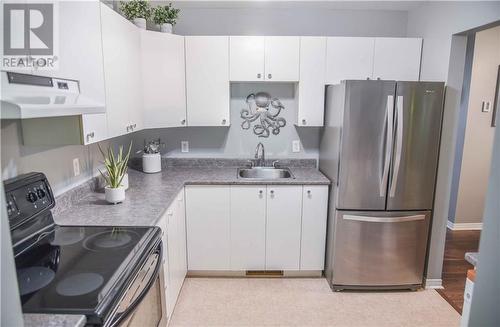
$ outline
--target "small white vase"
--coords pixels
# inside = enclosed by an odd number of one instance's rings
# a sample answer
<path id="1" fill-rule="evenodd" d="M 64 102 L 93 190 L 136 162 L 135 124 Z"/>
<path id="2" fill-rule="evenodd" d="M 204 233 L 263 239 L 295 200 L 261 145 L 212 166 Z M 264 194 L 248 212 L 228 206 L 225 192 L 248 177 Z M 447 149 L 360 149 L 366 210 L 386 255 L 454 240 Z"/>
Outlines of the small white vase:
<path id="1" fill-rule="evenodd" d="M 125 199 L 125 187 L 121 186 L 117 188 L 112 188 L 106 185 L 105 190 L 105 200 L 109 203 L 115 204 L 123 202 Z"/>
<path id="2" fill-rule="evenodd" d="M 146 19 L 144 18 L 135 18 L 134 17 L 133 22 L 138 28 L 146 30 Z"/>
<path id="3" fill-rule="evenodd" d="M 164 33 L 170 33 L 171 35 L 173 28 L 172 24 L 168 23 L 165 23 L 160 25 L 160 31 Z"/>
<path id="4" fill-rule="evenodd" d="M 129 182 L 128 173 L 125 173 L 125 174 L 122 180 L 121 185 L 122 186 L 126 189 L 124 190 L 128 190 L 129 186 Z"/>
<path id="5" fill-rule="evenodd" d="M 161 157 L 160 153 L 150 154 L 148 154 L 144 153 L 142 157 L 143 171 L 143 172 L 148 173 L 157 173 L 161 171 Z"/>

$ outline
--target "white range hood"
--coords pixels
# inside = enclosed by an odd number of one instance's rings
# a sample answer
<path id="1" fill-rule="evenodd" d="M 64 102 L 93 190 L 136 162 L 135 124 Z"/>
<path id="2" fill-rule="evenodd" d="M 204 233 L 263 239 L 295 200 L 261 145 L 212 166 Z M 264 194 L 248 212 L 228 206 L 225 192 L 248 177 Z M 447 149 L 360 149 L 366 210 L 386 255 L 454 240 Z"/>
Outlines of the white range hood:
<path id="1" fill-rule="evenodd" d="M 33 75 L 1 71 L 1 119 L 20 119 L 71 116 L 85 114 L 105 113 L 105 107 L 104 103 L 97 102 L 85 96 L 80 93 L 79 82 L 75 80 L 64 79 Z"/>

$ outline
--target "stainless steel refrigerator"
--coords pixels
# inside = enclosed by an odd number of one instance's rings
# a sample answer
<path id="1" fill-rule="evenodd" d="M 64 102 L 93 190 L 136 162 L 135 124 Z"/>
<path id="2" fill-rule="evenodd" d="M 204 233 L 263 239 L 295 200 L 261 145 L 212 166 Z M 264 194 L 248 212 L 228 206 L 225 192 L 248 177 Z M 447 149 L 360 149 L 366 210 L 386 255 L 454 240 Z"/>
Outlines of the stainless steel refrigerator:
<path id="1" fill-rule="evenodd" d="M 325 124 L 321 138 L 319 168 L 334 182 L 330 194 L 326 267 L 325 273 L 333 290 L 350 289 L 391 289 L 404 288 L 415 289 L 422 286 L 430 223 L 432 213 L 443 110 L 444 82 L 404 82 L 373 80 L 347 80 L 338 85 L 327 86 Z"/>

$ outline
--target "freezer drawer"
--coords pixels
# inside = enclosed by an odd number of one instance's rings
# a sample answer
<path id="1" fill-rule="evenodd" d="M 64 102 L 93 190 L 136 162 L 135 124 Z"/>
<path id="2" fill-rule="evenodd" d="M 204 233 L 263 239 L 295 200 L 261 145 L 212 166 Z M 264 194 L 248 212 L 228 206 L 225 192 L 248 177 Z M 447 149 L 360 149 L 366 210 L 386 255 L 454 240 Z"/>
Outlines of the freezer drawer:
<path id="1" fill-rule="evenodd" d="M 422 284 L 429 224 L 431 211 L 395 212 L 370 212 L 348 211 L 336 211 L 333 256 L 333 286 L 337 285 L 344 286 L 338 288 L 361 287 L 402 287 Z"/>

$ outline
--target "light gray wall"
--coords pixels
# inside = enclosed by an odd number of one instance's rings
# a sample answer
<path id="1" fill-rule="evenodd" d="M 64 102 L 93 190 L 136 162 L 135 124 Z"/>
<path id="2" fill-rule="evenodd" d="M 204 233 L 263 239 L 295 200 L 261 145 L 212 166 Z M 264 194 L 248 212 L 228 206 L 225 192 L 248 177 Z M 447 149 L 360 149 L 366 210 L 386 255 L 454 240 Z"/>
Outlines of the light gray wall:
<path id="1" fill-rule="evenodd" d="M 500 323 L 500 312 L 499 308 L 500 298 L 500 256 L 499 252 L 500 246 L 500 201 L 498 201 L 498 194 L 500 194 L 500 159 L 500 133 L 496 132 L 493 149 L 492 168 L 488 188 L 481 235 L 479 255 L 477 269 L 477 273 L 472 300 L 469 322 L 469 326 L 498 326 Z"/>
<path id="2" fill-rule="evenodd" d="M 299 129 L 295 127 L 297 105 L 295 89 L 295 84 L 291 83 L 237 83 L 231 85 L 230 118 L 230 127 L 185 127 L 169 129 L 144 130 L 136 134 L 133 142 L 138 146 L 142 145 L 145 139 L 149 140 L 160 137 L 167 144 L 167 148 L 162 151 L 165 156 L 176 157 L 209 157 L 232 158 L 252 158 L 257 142 L 262 142 L 265 146 L 266 156 L 270 158 L 318 158 L 319 136 L 319 128 L 308 127 Z M 278 135 L 271 135 L 267 138 L 259 137 L 252 132 L 253 125 L 249 130 L 243 130 L 241 126 L 242 120 L 240 116 L 240 110 L 247 107 L 245 100 L 248 95 L 261 91 L 268 92 L 271 96 L 279 98 L 285 108 L 279 116 L 286 119 L 287 123 Z M 180 153 L 180 141 L 189 141 L 190 147 L 190 153 Z M 297 153 L 292 153 L 292 140 L 301 140 L 301 151 Z"/>
<path id="3" fill-rule="evenodd" d="M 20 120 L 1 120 L 1 156 L 2 180 L 4 180 L 25 173 L 36 171 L 45 173 L 49 180 L 54 191 L 57 195 L 73 187 L 95 175 L 102 159 L 96 144 L 88 146 L 79 145 L 69 146 L 26 146 L 22 144 L 21 125 Z M 105 147 L 109 144 L 114 145 L 123 144 L 127 147 L 130 137 L 126 136 L 102 142 L 101 146 Z M 73 158 L 78 158 L 80 162 L 80 168 L 81 174 L 75 178 L 73 171 Z"/>
<path id="4" fill-rule="evenodd" d="M 321 8 L 182 8 L 178 23 L 174 28 L 174 32 L 183 35 L 307 35 L 330 36 L 387 36 L 402 37 L 406 36 L 407 20 L 407 11 L 371 10 L 336 10 Z"/>

